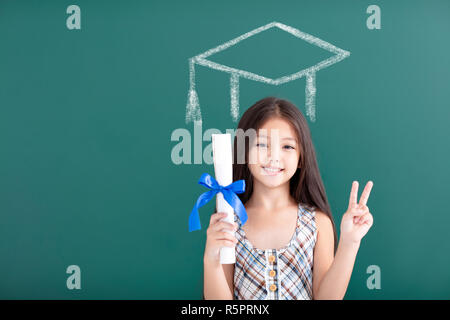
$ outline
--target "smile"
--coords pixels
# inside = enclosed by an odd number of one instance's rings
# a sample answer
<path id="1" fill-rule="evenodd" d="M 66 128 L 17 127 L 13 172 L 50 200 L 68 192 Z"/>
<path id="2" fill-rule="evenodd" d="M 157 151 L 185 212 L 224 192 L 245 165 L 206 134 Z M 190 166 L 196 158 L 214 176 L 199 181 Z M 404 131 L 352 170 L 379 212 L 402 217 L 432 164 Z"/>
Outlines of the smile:
<path id="1" fill-rule="evenodd" d="M 285 169 L 270 167 L 261 167 L 263 168 L 265 172 L 267 172 L 268 175 L 275 175 L 279 173 Z"/>

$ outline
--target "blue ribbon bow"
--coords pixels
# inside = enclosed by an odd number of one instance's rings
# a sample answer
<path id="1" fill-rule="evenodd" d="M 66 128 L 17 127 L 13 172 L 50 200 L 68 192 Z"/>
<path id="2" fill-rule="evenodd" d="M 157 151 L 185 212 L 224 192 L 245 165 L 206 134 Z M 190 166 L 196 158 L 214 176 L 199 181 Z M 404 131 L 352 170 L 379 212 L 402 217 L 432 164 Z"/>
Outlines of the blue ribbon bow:
<path id="1" fill-rule="evenodd" d="M 235 211 L 241 221 L 242 225 L 247 221 L 247 214 L 244 205 L 236 194 L 244 193 L 245 189 L 245 180 L 238 180 L 226 186 L 222 186 L 210 175 L 204 172 L 198 182 L 211 190 L 200 195 L 189 217 L 189 232 L 201 229 L 198 209 L 204 205 L 212 199 L 216 193 L 221 192 L 227 202 Z"/>

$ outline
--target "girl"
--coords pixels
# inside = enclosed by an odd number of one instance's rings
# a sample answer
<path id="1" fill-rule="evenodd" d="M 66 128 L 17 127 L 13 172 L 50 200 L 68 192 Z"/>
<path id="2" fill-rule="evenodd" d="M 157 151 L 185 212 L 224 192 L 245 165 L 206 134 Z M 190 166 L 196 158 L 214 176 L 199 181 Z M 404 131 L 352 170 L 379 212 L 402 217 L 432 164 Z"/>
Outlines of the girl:
<path id="1" fill-rule="evenodd" d="M 238 223 L 231 224 L 222 220 L 227 214 L 218 212 L 211 216 L 204 254 L 204 299 L 343 299 L 347 288 L 360 242 L 373 224 L 373 217 L 366 206 L 373 183 L 368 181 L 358 203 L 358 181 L 353 181 L 347 212 L 343 215 L 340 227 L 340 237 L 338 246 L 335 226 L 317 164 L 315 152 L 306 120 L 297 107 L 286 100 L 269 97 L 257 102 L 244 113 L 238 125 L 245 133 L 250 129 L 256 130 L 255 138 L 245 136 L 245 163 L 238 163 L 238 152 L 234 152 L 233 181 L 245 179 L 246 191 L 238 195 L 246 208 L 248 219 L 244 226 L 235 214 Z M 236 247 L 236 264 L 221 265 L 219 259 L 219 253 L 222 246 Z M 238 148 L 236 135 L 234 142 L 234 151 Z M 235 236 L 229 231 L 236 231 Z"/>

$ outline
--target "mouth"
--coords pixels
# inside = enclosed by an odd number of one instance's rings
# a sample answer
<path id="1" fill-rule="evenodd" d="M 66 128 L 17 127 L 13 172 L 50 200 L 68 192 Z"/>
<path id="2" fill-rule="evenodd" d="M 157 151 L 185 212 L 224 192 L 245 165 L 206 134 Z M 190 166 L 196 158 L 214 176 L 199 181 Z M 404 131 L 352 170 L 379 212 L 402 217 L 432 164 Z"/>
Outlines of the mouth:
<path id="1" fill-rule="evenodd" d="M 274 167 L 262 167 L 264 171 L 265 172 L 269 175 L 276 175 L 283 171 L 285 169 Z"/>

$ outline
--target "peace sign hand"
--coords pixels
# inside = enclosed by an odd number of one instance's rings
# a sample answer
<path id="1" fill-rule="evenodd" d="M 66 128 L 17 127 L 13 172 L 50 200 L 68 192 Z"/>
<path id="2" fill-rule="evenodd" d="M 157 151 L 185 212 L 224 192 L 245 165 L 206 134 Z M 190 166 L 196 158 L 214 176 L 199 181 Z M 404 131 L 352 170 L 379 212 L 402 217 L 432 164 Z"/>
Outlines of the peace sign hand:
<path id="1" fill-rule="evenodd" d="M 343 215 L 341 223 L 341 233 L 340 237 L 342 242 L 349 243 L 359 243 L 371 227 L 373 223 L 373 218 L 366 205 L 373 185 L 373 181 L 369 181 L 366 185 L 361 196 L 359 203 L 357 203 L 358 185 L 358 181 L 353 181 L 347 212 Z"/>

